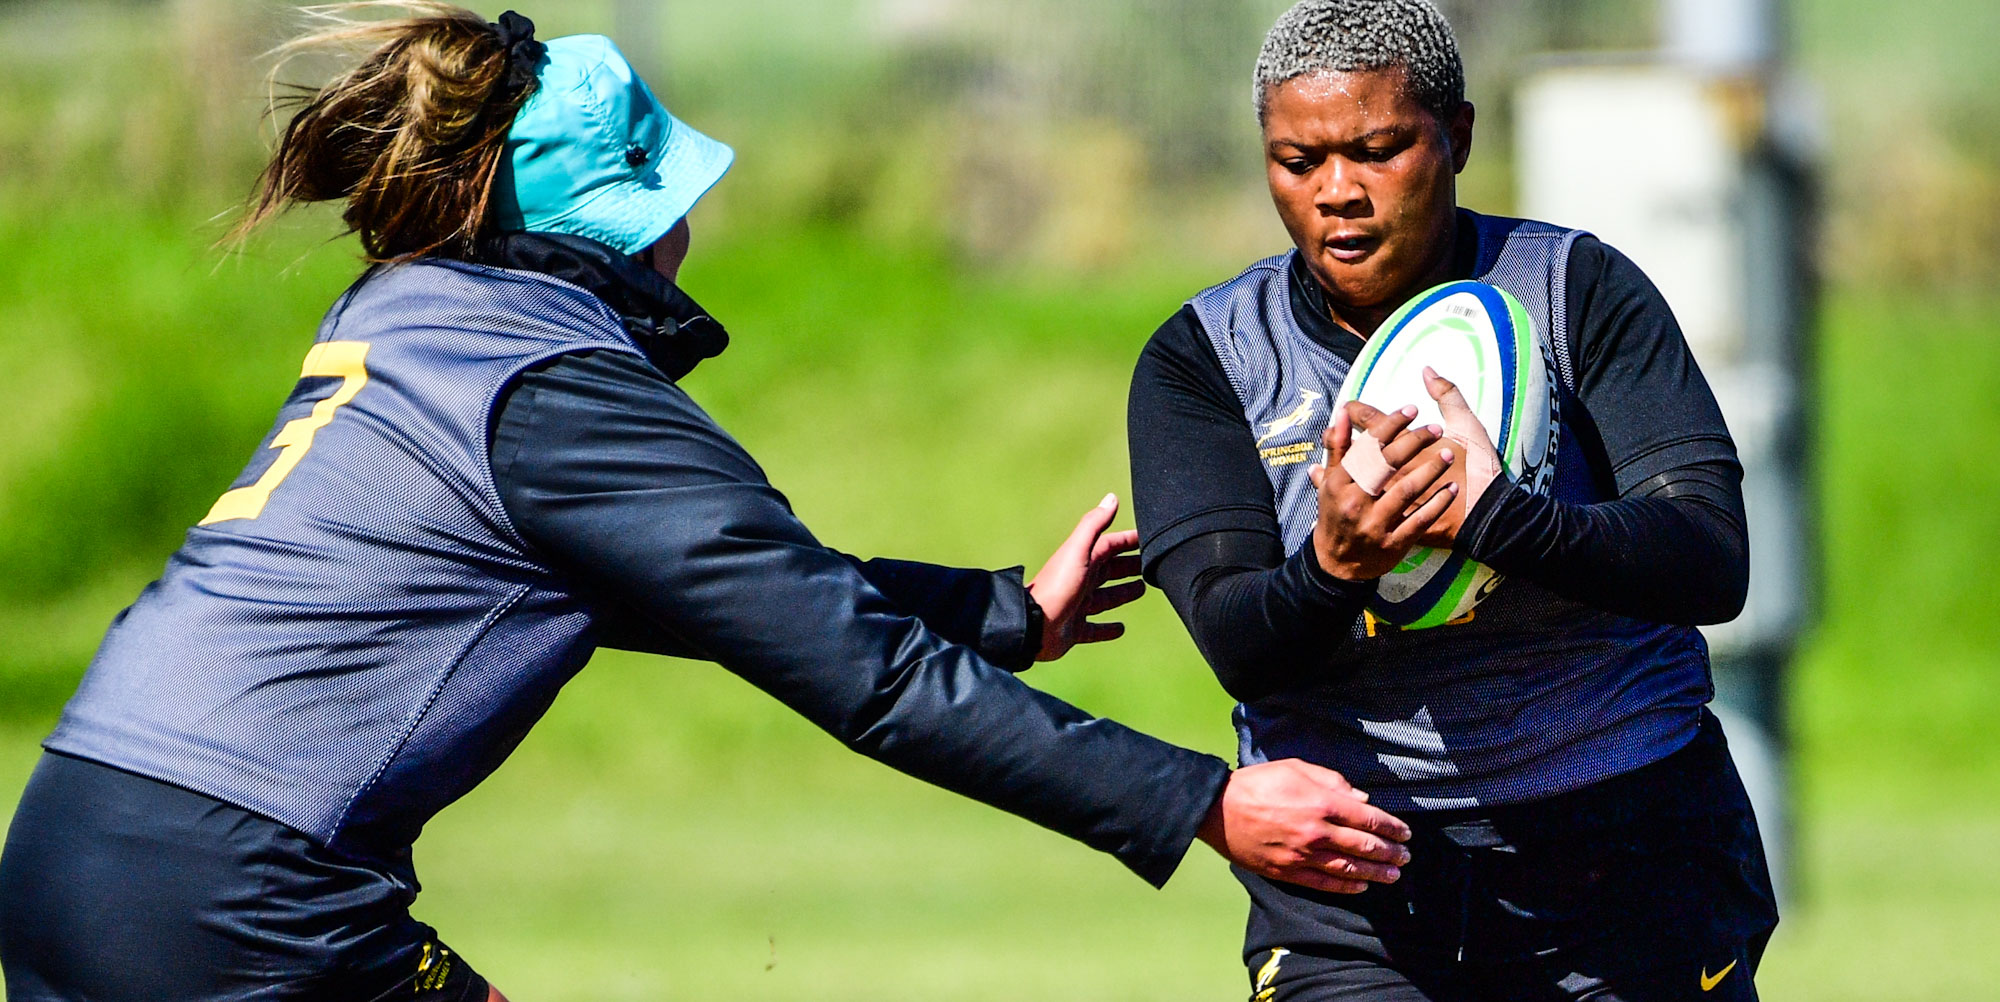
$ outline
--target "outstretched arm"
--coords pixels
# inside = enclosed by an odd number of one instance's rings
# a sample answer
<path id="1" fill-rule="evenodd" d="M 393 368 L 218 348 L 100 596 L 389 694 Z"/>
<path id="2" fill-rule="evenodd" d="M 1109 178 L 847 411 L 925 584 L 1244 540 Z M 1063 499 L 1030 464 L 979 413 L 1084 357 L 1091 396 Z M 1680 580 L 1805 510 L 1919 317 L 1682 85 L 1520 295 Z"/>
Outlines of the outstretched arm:
<path id="1" fill-rule="evenodd" d="M 1220 760 L 1166 744 L 1037 692 L 897 608 L 848 561 L 817 543 L 748 455 L 678 388 L 637 356 L 598 352 L 571 356 L 526 377 L 504 405 L 492 461 L 504 504 L 523 536 L 552 564 L 620 601 L 656 628 L 752 682 L 853 749 L 909 774 L 1016 814 L 1108 852 L 1154 884 L 1163 883 L 1200 831 L 1242 865 L 1329 890 L 1351 889 L 1355 881 L 1391 879 L 1408 829 L 1327 778 L 1314 773 L 1282 795 L 1265 796 L 1292 764 L 1257 765 L 1232 775 Z"/>

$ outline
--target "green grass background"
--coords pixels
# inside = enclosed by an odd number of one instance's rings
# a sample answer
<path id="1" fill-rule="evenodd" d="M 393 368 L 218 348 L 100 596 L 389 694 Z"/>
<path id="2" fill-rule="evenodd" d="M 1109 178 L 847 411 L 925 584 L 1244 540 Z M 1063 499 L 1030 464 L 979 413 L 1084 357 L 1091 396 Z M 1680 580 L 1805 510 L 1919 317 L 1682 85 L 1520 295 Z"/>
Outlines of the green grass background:
<path id="1" fill-rule="evenodd" d="M 436 821 L 417 849 L 427 888 L 417 911 L 517 998 L 1036 998 L 1183 999 L 1234 997 L 1242 899 L 1217 859 L 1198 847 L 1166 892 L 1151 891 L 1107 858 L 849 755 L 766 698 L 710 665 L 606 653 L 581 675 L 499 775 Z M 2000 480 L 1982 449 L 1934 442 L 1947 424 L 1972 443 L 2000 434 L 2000 373 L 1987 364 L 1991 300 L 1837 294 L 1824 311 L 1820 439 L 1828 580 L 1825 617 L 1794 678 L 1802 825 L 1801 898 L 1775 940 L 1762 980 L 1769 999 L 1979 998 L 2000 982 L 1991 940 L 2000 893 L 2000 774 L 1993 752 L 1995 622 L 1969 584 L 2000 537 Z M 1151 271 L 1088 278 L 982 277 L 918 253 L 894 254 L 831 231 L 770 240 L 703 239 L 685 279 L 737 332 L 731 351 L 690 377 L 689 387 L 756 453 L 826 541 L 856 551 L 990 565 L 1036 560 L 1105 489 L 1125 490 L 1121 389 L 1143 335 L 1198 278 Z M 317 310 L 352 272 L 350 249 L 281 238 L 218 270 L 191 217 L 141 225 L 93 211 L 49 215 L 13 208 L 0 247 L 1 396 L 16 405 L 5 452 L 9 588 L 35 574 L 70 583 L 58 601 L 7 603 L 0 790 L 18 789 L 90 643 L 164 557 L 172 540 L 126 541 L 125 525 L 195 517 L 227 479 L 287 386 Z M 1226 705 L 1165 604 L 1153 595 L 1136 608 L 1131 638 L 1034 670 L 1033 683 L 1175 741 L 1226 754 Z"/>
<path id="2" fill-rule="evenodd" d="M 715 666 L 609 653 L 592 662 L 498 775 L 438 819 L 416 849 L 426 889 L 416 911 L 517 999 L 1210 999 L 1239 997 L 1242 896 L 1215 857 L 1198 846 L 1165 892 L 1152 891 L 1105 856 L 860 760 Z M 1798 893 L 1759 979 L 1768 1000 L 2000 998 L 2000 791 L 2000 616 L 1978 583 L 2000 555 L 1999 295 L 1985 282 L 1882 281 L 1841 250 L 1817 322 L 1816 460 L 1825 575 L 1821 623 L 1801 650 L 1791 689 L 1799 831 Z M 320 311 L 356 272 L 351 243 L 322 244 L 331 220 L 311 213 L 231 260 L 207 249 L 241 161 L 132 157 L 186 93 L 135 113 L 90 97 L 111 60 L 63 66 L 3 19 L 0 108 L 0 537 L 0 806 L 11 803 L 96 640 L 245 461 L 291 382 Z M 686 384 L 759 457 L 821 538 L 850 551 L 991 566 L 1038 561 L 1105 490 L 1127 490 L 1121 409 L 1130 364 L 1151 327 L 1222 268 L 1172 247 L 1087 269 L 973 263 L 921 235 L 890 240 L 870 217 L 759 210 L 746 193 L 700 209 L 686 285 L 730 324 L 736 343 Z M 1995 15 L 1985 0 L 1932 0 L 1887 16 L 1855 0 L 1799 3 L 1803 56 L 1833 101 L 1836 218 L 1858 220 L 1875 143 L 1860 96 L 1887 80 L 1899 96 L 1961 116 L 1992 107 L 1991 69 L 1972 45 Z M 1034 670 L 1029 682 L 1173 741 L 1227 755 L 1227 705 L 1165 603 L 1153 595 L 1133 609 L 1129 638 Z M 752 131 L 737 114 L 741 192 L 779 191 L 795 159 L 841 159 L 790 133 Z M 93 114 L 124 122 L 123 145 L 80 141 Z M 1886 63 L 1929 67 L 1930 76 L 1867 77 Z M 1923 241 L 1922 233 L 1863 227 L 1877 240 Z M 2000 145 L 1969 131 L 1967 163 Z M 721 15 L 675 15 L 698 32 Z"/>

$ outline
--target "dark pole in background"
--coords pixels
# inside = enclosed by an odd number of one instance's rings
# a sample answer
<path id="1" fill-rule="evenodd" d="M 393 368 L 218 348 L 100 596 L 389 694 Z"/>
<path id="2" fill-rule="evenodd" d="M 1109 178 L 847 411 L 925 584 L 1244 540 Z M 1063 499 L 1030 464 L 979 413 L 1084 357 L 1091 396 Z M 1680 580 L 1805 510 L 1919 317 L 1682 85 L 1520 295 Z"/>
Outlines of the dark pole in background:
<path id="1" fill-rule="evenodd" d="M 1780 897 L 1788 897 L 1793 859 L 1785 678 L 1802 634 L 1812 621 L 1818 592 L 1805 416 L 1812 405 L 1810 341 L 1815 296 L 1810 254 L 1818 122 L 1810 92 L 1785 72 L 1781 0 L 1659 0 L 1661 45 L 1648 53 L 1558 53 L 1541 61 L 1516 92 L 1517 179 L 1524 214 L 1590 230 L 1625 252 L 1653 278 L 1673 310 L 1727 420 L 1744 469 L 1743 487 L 1750 542 L 1751 580 L 1745 610 L 1734 622 L 1703 628 L 1715 669 L 1717 714 L 1723 719 L 1735 761 L 1754 802 Z"/>
<path id="2" fill-rule="evenodd" d="M 1752 555 L 1751 593 L 1743 616 L 1728 628 L 1710 632 L 1720 709 L 1729 714 L 1744 743 L 1761 744 L 1767 763 L 1738 762 L 1752 788 L 1780 889 L 1791 886 L 1793 833 L 1786 676 L 1801 635 L 1810 622 L 1818 593 L 1806 416 L 1813 403 L 1810 349 L 1816 282 L 1810 263 L 1813 149 L 1811 112 L 1801 106 L 1800 89 L 1786 76 L 1783 0 L 1662 0 L 1663 54 L 1747 95 L 1750 140 L 1745 149 L 1739 202 L 1735 205 L 1743 268 L 1741 348 L 1721 362 L 1737 400 L 1721 400 L 1743 457 Z M 1737 428 L 1736 416 L 1757 414 Z"/>

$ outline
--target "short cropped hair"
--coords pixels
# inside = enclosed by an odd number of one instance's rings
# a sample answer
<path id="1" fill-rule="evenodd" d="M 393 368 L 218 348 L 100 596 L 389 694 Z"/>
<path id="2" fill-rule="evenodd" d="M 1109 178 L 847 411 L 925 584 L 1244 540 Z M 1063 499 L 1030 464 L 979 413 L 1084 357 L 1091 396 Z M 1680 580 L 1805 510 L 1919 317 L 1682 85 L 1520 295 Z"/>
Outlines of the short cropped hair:
<path id="1" fill-rule="evenodd" d="M 1269 90 L 1293 79 L 1323 72 L 1367 71 L 1394 67 L 1405 70 L 1410 96 L 1442 122 L 1450 119 L 1464 100 L 1464 72 L 1456 40 L 1449 23 L 1429 0 L 1302 0 L 1280 16 L 1264 41 L 1255 66 L 1253 101 L 1260 123 L 1266 119 Z"/>

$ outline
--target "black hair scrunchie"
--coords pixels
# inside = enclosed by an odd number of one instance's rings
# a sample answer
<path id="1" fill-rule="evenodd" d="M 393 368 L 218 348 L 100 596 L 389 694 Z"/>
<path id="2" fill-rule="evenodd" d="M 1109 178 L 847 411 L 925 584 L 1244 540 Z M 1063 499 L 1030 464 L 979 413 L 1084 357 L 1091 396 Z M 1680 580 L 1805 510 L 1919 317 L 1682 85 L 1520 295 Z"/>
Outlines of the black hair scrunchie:
<path id="1" fill-rule="evenodd" d="M 506 53 L 507 69 L 496 95 L 504 99 L 516 97 L 535 80 L 537 65 L 546 51 L 546 45 L 534 38 L 535 24 L 528 18 L 509 9 L 500 16 L 499 21 L 491 25 Z"/>

